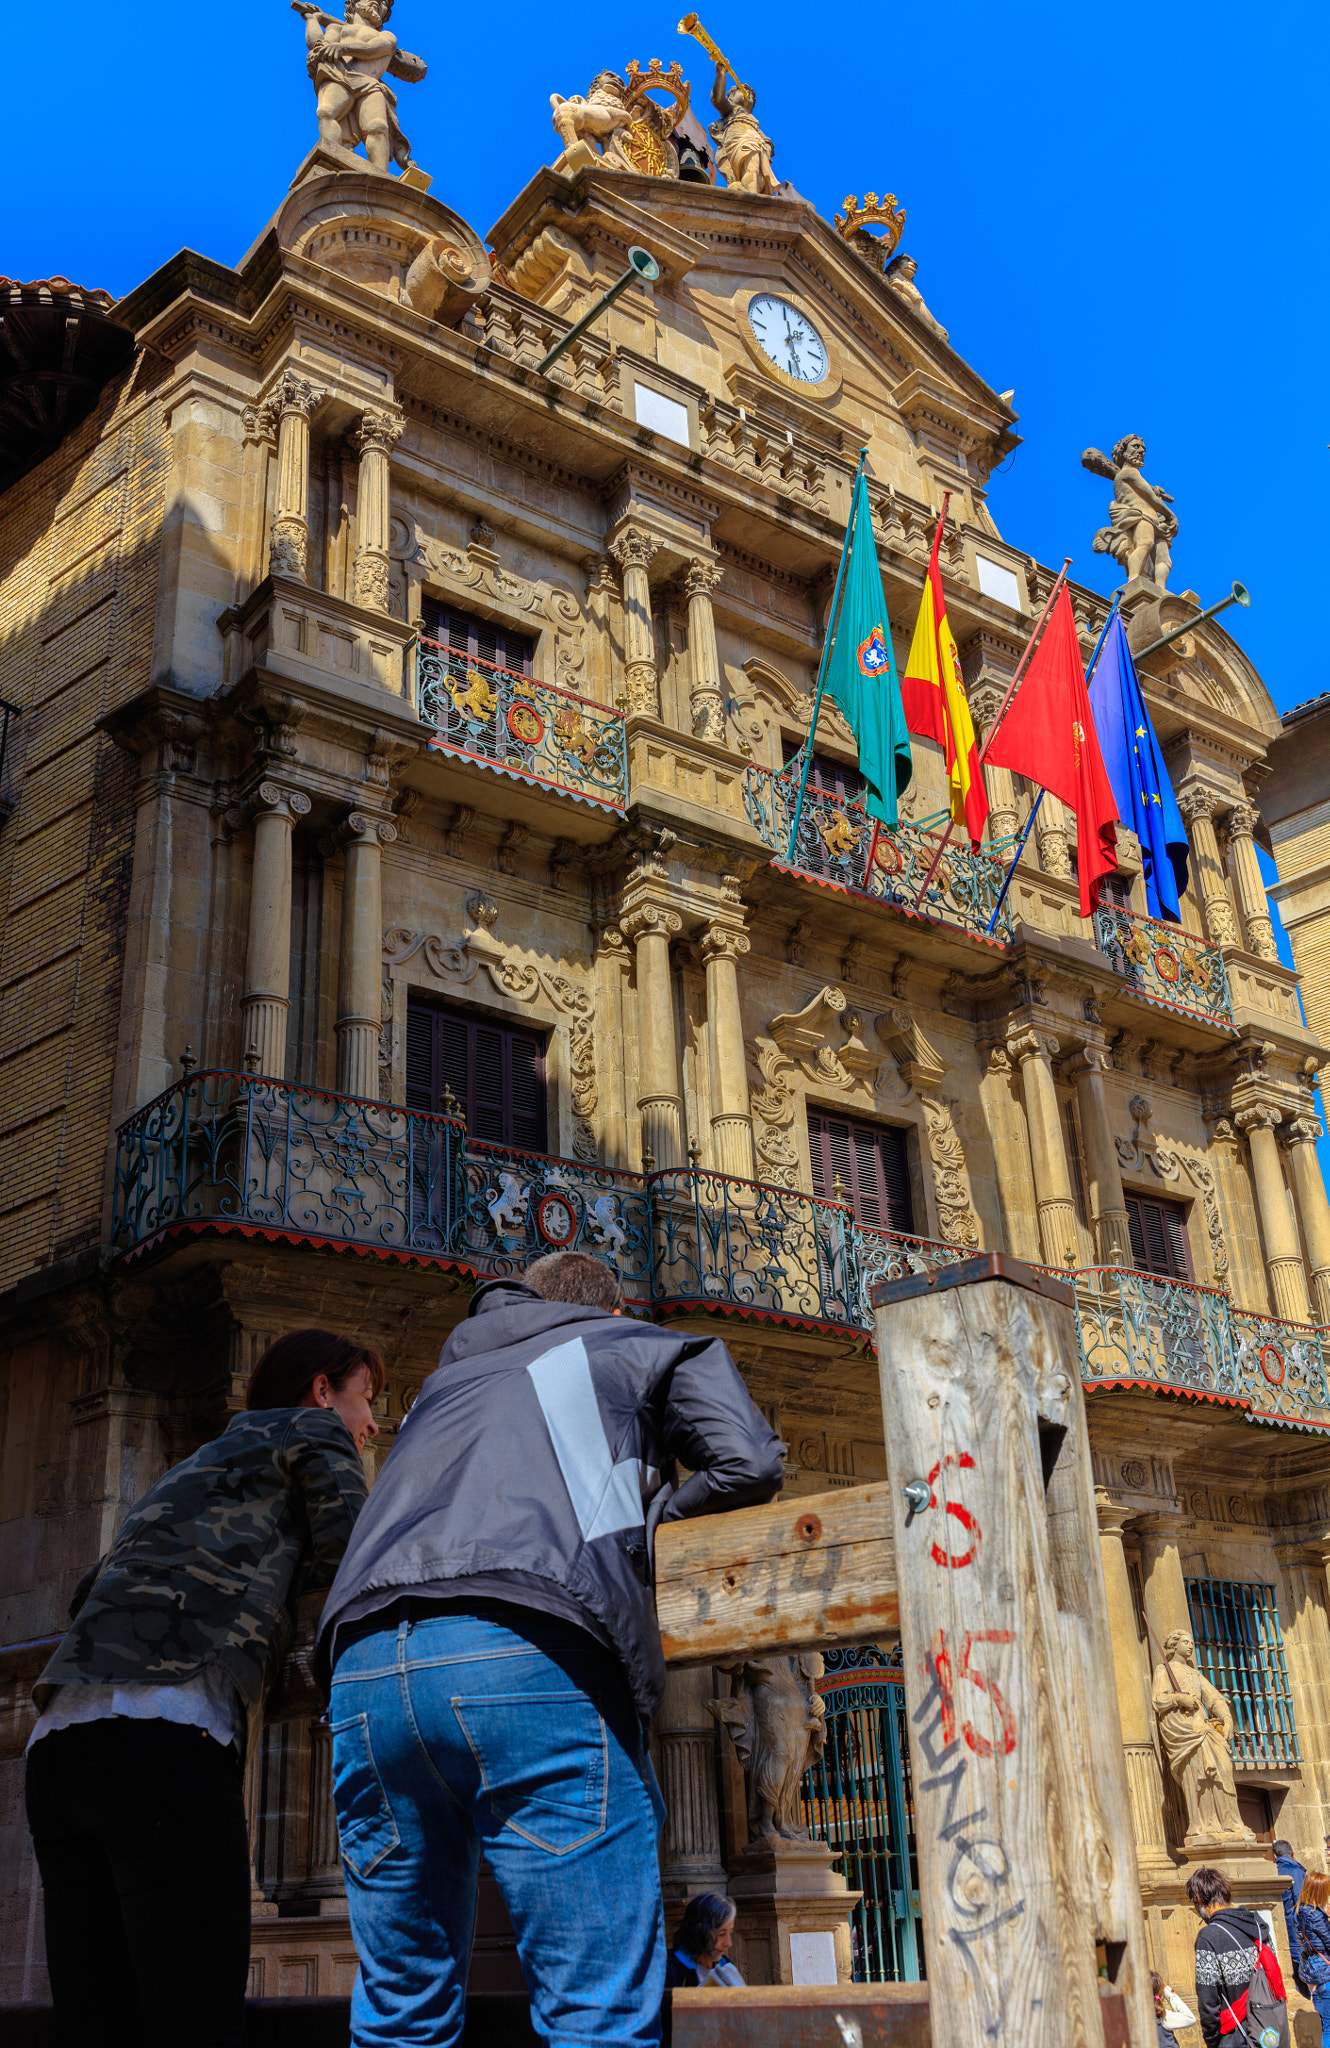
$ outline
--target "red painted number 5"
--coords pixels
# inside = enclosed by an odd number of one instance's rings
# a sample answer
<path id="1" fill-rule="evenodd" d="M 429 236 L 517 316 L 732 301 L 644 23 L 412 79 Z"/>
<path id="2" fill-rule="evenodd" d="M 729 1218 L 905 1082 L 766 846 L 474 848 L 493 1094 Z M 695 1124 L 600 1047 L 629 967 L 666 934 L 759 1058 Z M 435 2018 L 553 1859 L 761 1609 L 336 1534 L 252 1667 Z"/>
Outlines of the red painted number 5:
<path id="1" fill-rule="evenodd" d="M 969 1546 L 959 1555 L 937 1542 L 932 1543 L 931 1554 L 934 1562 L 944 1568 L 958 1569 L 970 1565 L 977 1556 L 981 1541 L 981 1532 L 975 1517 L 963 1503 L 948 1497 L 945 1501 L 945 1514 L 958 1522 L 969 1538 Z M 932 1492 L 931 1506 L 937 1507 L 936 1483 L 944 1469 L 974 1469 L 975 1460 L 968 1452 L 955 1456 L 948 1455 L 939 1462 L 928 1476 L 928 1483 Z"/>
<path id="2" fill-rule="evenodd" d="M 1001 1736 L 995 1741 L 979 1733 L 968 1719 L 961 1725 L 961 1733 L 966 1743 L 977 1756 L 986 1758 L 998 1753 L 1010 1755 L 1017 1744 L 1014 1717 L 995 1681 L 974 1667 L 971 1660 L 974 1647 L 981 1644 L 1004 1645 L 1012 1641 L 1011 1631 L 990 1630 L 980 1632 L 965 1631 L 958 1664 L 953 1676 L 951 1654 L 946 1645 L 944 1631 L 939 1631 L 934 1640 L 932 1654 L 941 1703 L 943 1746 L 948 1747 L 955 1739 L 955 1685 L 960 1682 L 972 1683 L 989 1699 Z"/>

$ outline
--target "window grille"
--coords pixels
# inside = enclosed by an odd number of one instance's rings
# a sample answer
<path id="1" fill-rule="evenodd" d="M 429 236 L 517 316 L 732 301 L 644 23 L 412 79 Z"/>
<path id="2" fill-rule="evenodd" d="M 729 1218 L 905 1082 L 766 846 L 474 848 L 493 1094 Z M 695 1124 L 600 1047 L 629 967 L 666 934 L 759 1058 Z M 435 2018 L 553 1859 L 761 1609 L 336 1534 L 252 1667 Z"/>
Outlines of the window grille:
<path id="1" fill-rule="evenodd" d="M 1301 1762 L 1281 1633 L 1273 1586 L 1203 1579 L 1187 1579 L 1186 1588 L 1199 1669 L 1229 1702 L 1234 1716 L 1233 1755 L 1237 1767 L 1286 1768 Z"/>

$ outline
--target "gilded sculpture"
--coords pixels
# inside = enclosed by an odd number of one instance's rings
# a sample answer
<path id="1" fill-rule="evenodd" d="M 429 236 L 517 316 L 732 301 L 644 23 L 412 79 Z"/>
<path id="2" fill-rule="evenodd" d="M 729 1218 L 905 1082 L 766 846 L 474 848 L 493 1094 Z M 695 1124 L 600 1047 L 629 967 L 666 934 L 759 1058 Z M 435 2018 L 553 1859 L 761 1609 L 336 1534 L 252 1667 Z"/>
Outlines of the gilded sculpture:
<path id="1" fill-rule="evenodd" d="M 801 1822 L 801 1786 L 808 1767 L 822 1752 L 826 1740 L 825 1706 L 813 1683 L 825 1669 L 819 1652 L 732 1659 L 717 1667 L 732 1674 L 737 1689 L 729 1699 L 708 1701 L 711 1713 L 728 1728 L 747 1776 L 749 1830 L 753 1842 L 807 1841 L 809 1831 Z"/>
<path id="2" fill-rule="evenodd" d="M 396 119 L 396 94 L 384 82 L 385 72 L 406 83 L 418 83 L 426 77 L 425 61 L 401 49 L 385 25 L 392 13 L 392 0 L 347 0 L 343 22 L 324 12 L 310 0 L 291 0 L 292 9 L 304 18 L 308 71 L 316 92 L 320 141 L 325 147 L 350 153 L 362 143 L 371 167 L 388 175 L 394 161 L 403 172 L 415 171 L 408 142 Z"/>
<path id="3" fill-rule="evenodd" d="M 847 195 L 843 203 L 845 212 L 834 215 L 834 224 L 841 237 L 878 270 L 883 271 L 899 245 L 906 218 L 906 209 L 897 207 L 895 193 L 887 193 L 882 200 L 874 191 L 864 193 L 862 207 L 855 195 Z M 872 227 L 882 227 L 887 231 L 880 235 L 869 232 Z"/>
<path id="4" fill-rule="evenodd" d="M 1163 1641 L 1163 1661 L 1155 1667 L 1151 1698 L 1167 1763 L 1185 1803 L 1188 1823 L 1185 1844 L 1223 1839 L 1248 1842 L 1252 1837 L 1239 1814 L 1231 1751 L 1233 1716 L 1228 1702 L 1197 1668 L 1194 1640 L 1186 1630 L 1175 1629 Z"/>
<path id="5" fill-rule="evenodd" d="M 678 177 L 678 153 L 669 138 L 689 107 L 690 89 L 677 63 L 664 71 L 659 59 L 652 59 L 645 72 L 635 60 L 627 65 L 627 79 L 608 69 L 595 76 L 585 96 L 550 95 L 553 124 L 564 146 L 555 168 L 569 177 L 586 168 L 603 168 L 653 176 Z M 664 104 L 650 97 L 654 92 L 665 95 Z"/>
<path id="6" fill-rule="evenodd" d="M 1164 591 L 1171 566 L 1171 544 L 1179 528 L 1176 517 L 1169 508 L 1173 502 L 1171 494 L 1147 482 L 1140 470 L 1146 455 L 1145 443 L 1138 435 L 1128 435 L 1119 440 L 1109 457 L 1094 447 L 1083 451 L 1081 467 L 1114 483 L 1109 526 L 1095 532 L 1093 551 L 1109 555 L 1123 567 L 1128 583 L 1142 576 Z"/>

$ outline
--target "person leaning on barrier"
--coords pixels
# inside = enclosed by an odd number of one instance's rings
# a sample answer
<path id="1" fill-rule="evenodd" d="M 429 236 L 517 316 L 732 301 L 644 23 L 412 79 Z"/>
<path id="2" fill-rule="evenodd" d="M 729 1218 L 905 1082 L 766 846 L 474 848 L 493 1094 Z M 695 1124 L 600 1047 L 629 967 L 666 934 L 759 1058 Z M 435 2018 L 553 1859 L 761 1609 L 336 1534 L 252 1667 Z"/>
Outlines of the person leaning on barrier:
<path id="1" fill-rule="evenodd" d="M 242 1787 L 246 1755 L 262 1724 L 266 1698 L 293 1635 L 300 1591 L 331 1582 L 367 1492 L 359 1452 L 377 1430 L 370 1406 L 384 1387 L 384 1367 L 376 1353 L 325 1330 L 302 1330 L 279 1339 L 261 1358 L 248 1383 L 247 1406 L 217 1438 L 165 1473 L 132 1509 L 112 1547 L 75 1589 L 72 1626 L 33 1687 L 39 1716 L 27 1749 L 27 1812 L 45 1895 L 46 1946 L 59 2048 L 241 2048 L 250 1945 L 251 1867 Z"/>
<path id="2" fill-rule="evenodd" d="M 520 1279 L 482 1283 L 401 1428 L 324 1607 L 319 1653 L 331 1667 L 334 1790 L 352 1930 L 361 1964 L 351 2008 L 354 2048 L 394 2048 L 407 2039 L 449 2048 L 461 2038 L 481 1849 L 508 1903 L 538 2033 L 548 2039 L 649 2048 L 658 2040 L 666 1962 L 657 1845 L 664 1810 L 643 1739 L 666 1679 L 652 1592 L 652 1541 L 657 1522 L 770 1500 L 782 1481 L 782 1447 L 757 1411 L 720 1341 L 623 1318 L 617 1277 L 600 1259 L 568 1251 L 537 1260 Z M 692 1474 L 676 1487 L 676 1461 Z"/>
<path id="3" fill-rule="evenodd" d="M 714 1985 L 732 1988 L 744 1988 L 745 1980 L 729 1959 L 737 1911 L 734 1900 L 714 1893 L 702 1893 L 689 1900 L 679 1923 L 667 1962 L 666 1983 L 668 1989 Z"/>

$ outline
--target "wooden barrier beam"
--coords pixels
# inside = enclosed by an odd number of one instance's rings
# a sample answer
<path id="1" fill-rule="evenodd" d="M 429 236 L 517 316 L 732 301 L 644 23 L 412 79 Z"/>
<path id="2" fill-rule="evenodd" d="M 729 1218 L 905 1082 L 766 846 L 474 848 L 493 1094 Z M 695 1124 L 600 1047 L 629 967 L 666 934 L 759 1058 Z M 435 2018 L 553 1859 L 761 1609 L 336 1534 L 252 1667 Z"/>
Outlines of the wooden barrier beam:
<path id="1" fill-rule="evenodd" d="M 672 1666 L 706 1665 L 747 1652 L 783 1651 L 792 1653 L 894 1635 L 899 1626 L 889 1488 L 879 1483 L 771 1505 L 660 1525 L 655 1540 L 656 1604 L 666 1662 Z"/>

